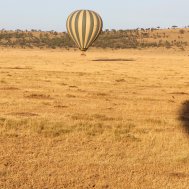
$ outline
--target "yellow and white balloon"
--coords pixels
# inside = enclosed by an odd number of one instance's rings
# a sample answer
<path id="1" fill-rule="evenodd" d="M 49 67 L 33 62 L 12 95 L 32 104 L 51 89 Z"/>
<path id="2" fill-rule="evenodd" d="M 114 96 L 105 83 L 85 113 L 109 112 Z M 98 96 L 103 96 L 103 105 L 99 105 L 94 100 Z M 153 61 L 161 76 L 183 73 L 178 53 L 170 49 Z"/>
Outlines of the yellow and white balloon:
<path id="1" fill-rule="evenodd" d="M 102 17 L 101 19 L 100 15 L 93 11 L 87 10 L 79 10 L 74 12 L 68 17 L 67 22 L 67 29 L 68 33 L 72 39 L 81 51 L 87 51 L 87 50 L 99 36 L 102 30 L 103 24 Z"/>

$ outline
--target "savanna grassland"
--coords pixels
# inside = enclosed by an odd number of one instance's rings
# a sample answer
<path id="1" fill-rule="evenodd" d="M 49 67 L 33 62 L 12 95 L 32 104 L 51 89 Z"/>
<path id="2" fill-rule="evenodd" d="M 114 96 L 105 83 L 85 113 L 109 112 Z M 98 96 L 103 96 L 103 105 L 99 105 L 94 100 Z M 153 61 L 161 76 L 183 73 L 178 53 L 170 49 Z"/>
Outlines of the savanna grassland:
<path id="1" fill-rule="evenodd" d="M 0 53 L 0 189 L 25 189 L 32 188 L 43 189 L 80 188 L 157 189 L 162 188 L 187 189 L 189 185 L 189 76 L 189 49 L 182 50 L 178 49 L 156 48 L 121 50 L 103 49 L 91 49 L 86 56 L 81 56 L 79 51 L 70 50 L 30 49 L 19 49 L 1 48 Z"/>

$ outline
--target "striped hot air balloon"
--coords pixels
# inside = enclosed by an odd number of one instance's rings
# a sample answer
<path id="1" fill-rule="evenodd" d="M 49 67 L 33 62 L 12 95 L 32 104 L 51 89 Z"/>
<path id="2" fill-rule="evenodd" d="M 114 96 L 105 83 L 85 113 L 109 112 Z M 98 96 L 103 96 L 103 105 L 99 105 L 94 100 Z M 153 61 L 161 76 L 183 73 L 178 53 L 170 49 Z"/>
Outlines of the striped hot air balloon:
<path id="1" fill-rule="evenodd" d="M 88 10 L 79 10 L 74 12 L 68 17 L 67 22 L 67 30 L 72 39 L 81 51 L 86 51 L 93 43 L 98 37 L 100 34 L 102 30 L 103 24 L 101 17 L 96 12 Z"/>

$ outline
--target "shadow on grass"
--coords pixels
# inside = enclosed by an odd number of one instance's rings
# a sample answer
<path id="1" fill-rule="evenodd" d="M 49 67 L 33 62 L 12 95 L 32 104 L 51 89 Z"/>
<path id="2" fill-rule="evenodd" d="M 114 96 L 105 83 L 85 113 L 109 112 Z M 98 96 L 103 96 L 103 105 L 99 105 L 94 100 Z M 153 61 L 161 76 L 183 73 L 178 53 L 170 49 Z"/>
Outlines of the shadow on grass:
<path id="1" fill-rule="evenodd" d="M 113 61 L 111 62 L 116 61 L 136 61 L 133 59 L 96 59 L 91 61 L 98 61 L 96 62 L 100 61 L 100 62 L 102 61 L 106 62 L 104 61 Z"/>
<path id="2" fill-rule="evenodd" d="M 189 134 L 189 100 L 185 101 L 182 105 L 182 107 L 180 113 L 180 119 L 183 123 L 184 128 L 187 134 Z"/>

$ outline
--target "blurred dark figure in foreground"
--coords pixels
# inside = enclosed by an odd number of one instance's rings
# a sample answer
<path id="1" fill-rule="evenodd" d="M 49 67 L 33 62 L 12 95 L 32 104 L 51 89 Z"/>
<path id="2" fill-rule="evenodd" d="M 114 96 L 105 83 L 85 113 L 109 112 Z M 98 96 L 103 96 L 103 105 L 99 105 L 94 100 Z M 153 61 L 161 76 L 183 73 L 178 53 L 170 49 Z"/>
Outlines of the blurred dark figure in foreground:
<path id="1" fill-rule="evenodd" d="M 180 114 L 180 119 L 183 123 L 184 128 L 188 135 L 189 133 L 189 100 L 185 101 L 182 105 L 182 106 Z"/>

